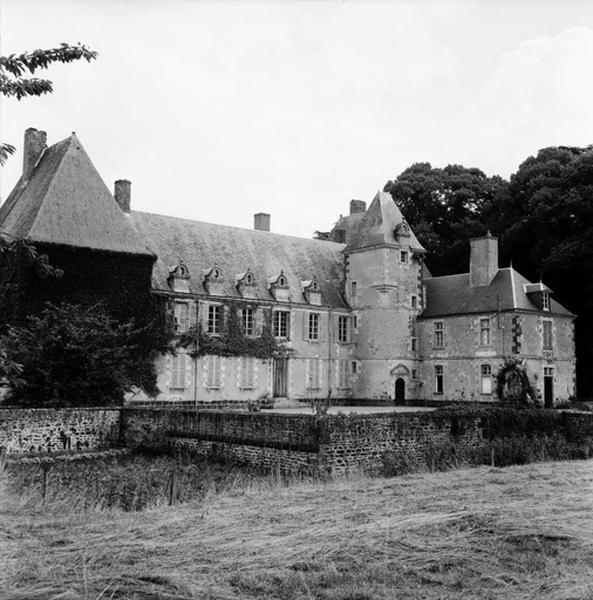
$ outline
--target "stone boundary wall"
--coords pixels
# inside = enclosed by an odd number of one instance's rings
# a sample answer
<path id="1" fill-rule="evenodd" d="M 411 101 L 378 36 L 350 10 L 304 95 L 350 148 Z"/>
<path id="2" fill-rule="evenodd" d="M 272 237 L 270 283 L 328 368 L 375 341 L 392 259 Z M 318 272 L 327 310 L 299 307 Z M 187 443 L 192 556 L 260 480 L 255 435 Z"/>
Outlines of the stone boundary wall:
<path id="1" fill-rule="evenodd" d="M 35 408 L 35 409 L 3 407 L 0 410 L 0 454 L 16 455 L 21 454 L 100 450 L 117 447 L 120 439 L 120 408 L 75 408 L 53 409 Z"/>
<path id="2" fill-rule="evenodd" d="M 383 465 L 383 457 L 386 452 L 404 451 L 408 455 L 421 459 L 430 446 L 448 443 L 452 443 L 461 450 L 476 446 L 483 440 L 482 418 L 478 416 L 448 416 L 427 412 L 416 413 L 381 413 L 366 415 L 331 416 L 320 421 L 320 464 L 332 473 L 341 473 L 359 469 L 371 473 L 379 471 Z"/>
<path id="3" fill-rule="evenodd" d="M 155 409 L 133 409 L 123 408 L 122 413 L 122 428 L 125 438 L 130 442 L 137 436 L 149 438 L 164 435 L 175 438 L 194 438 L 202 441 L 223 442 L 228 444 L 249 445 L 266 448 L 273 448 L 306 452 L 317 452 L 319 448 L 317 418 L 313 415 L 285 415 L 279 414 L 202 411 L 163 410 Z"/>
<path id="4" fill-rule="evenodd" d="M 138 443 L 157 446 L 170 443 L 175 447 L 188 449 L 200 456 L 264 467 L 278 467 L 284 471 L 340 473 L 361 469 L 368 472 L 381 470 L 384 452 L 403 450 L 421 457 L 430 444 L 449 442 L 466 447 L 479 444 L 483 437 L 480 416 L 440 416 L 433 413 L 380 413 L 369 415 L 330 415 L 319 417 L 312 415 L 291 415 L 256 413 L 234 413 L 124 409 L 122 413 L 122 429 L 129 444 Z"/>

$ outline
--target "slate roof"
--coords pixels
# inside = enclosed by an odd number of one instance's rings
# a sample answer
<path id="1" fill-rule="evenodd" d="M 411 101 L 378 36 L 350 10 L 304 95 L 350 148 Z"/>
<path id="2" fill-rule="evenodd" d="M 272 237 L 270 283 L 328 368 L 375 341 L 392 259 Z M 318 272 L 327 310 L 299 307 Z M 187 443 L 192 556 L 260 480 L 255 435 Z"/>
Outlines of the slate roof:
<path id="1" fill-rule="evenodd" d="M 70 137 L 46 149 L 32 172 L 29 180 L 24 182 L 21 178 L 0 209 L 0 232 L 12 238 L 24 239 L 34 242 L 57 244 L 97 250 L 151 256 L 145 244 L 130 225 L 127 216 L 122 212 L 76 136 L 72 133 Z"/>
<path id="2" fill-rule="evenodd" d="M 187 267 L 191 276 L 191 288 L 194 293 L 207 294 L 203 284 L 203 271 L 216 265 L 221 269 L 224 280 L 223 291 L 225 296 L 241 298 L 236 286 L 236 277 L 249 269 L 255 278 L 256 298 L 264 300 L 273 300 L 268 287 L 269 278 L 277 278 L 283 270 L 288 281 L 290 302 L 305 303 L 301 282 L 317 278 L 321 292 L 323 305 L 341 309 L 347 306 L 341 294 L 343 277 L 343 244 L 319 240 L 293 237 L 262 231 L 245 229 L 141 212 L 131 211 L 130 218 L 136 230 L 145 240 L 150 249 L 158 257 L 153 269 L 153 285 L 155 289 L 170 290 L 166 280 L 171 270 L 181 259 Z"/>
<path id="3" fill-rule="evenodd" d="M 469 273 L 425 279 L 426 289 L 426 306 L 421 318 L 473 313 L 484 313 L 511 310 L 542 312 L 529 298 L 525 291 L 525 285 L 531 284 L 528 280 L 511 267 L 499 269 L 489 286 L 470 287 Z M 571 312 L 554 300 L 550 298 L 550 312 L 574 317 Z"/>
<path id="4" fill-rule="evenodd" d="M 348 251 L 379 245 L 397 245 L 398 242 L 394 233 L 395 228 L 405 220 L 390 194 L 382 191 L 378 191 L 370 206 L 361 219 L 357 220 L 352 224 L 352 228 L 347 247 Z M 419 242 L 413 232 L 410 231 L 409 245 L 411 249 L 421 253 L 426 251 Z"/>

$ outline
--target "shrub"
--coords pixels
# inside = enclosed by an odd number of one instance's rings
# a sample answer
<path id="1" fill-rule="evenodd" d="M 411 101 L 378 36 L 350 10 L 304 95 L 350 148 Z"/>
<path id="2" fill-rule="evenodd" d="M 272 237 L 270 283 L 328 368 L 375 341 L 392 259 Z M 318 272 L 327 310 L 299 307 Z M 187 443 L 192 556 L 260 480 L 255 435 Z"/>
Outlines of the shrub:
<path id="1" fill-rule="evenodd" d="M 132 322 L 121 324 L 109 316 L 100 303 L 90 308 L 63 303 L 58 306 L 47 303 L 43 311 L 37 316 L 29 316 L 23 326 L 12 325 L 0 339 L 0 355 L 4 356 L 9 364 L 16 364 L 20 368 L 2 372 L 9 388 L 8 401 L 25 406 L 88 406 L 121 403 L 125 392 L 137 385 L 138 368 L 138 342 L 143 334 L 142 330 L 134 329 Z"/>

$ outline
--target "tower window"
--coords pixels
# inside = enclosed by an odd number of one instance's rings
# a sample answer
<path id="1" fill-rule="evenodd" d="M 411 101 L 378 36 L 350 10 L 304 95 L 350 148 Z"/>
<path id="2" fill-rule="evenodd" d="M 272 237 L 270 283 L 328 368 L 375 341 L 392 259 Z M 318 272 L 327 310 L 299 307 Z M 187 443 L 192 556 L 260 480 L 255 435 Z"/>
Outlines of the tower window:
<path id="1" fill-rule="evenodd" d="M 485 364 L 481 366 L 481 394 L 492 394 L 492 378 L 491 365 Z"/>
<path id="2" fill-rule="evenodd" d="M 436 365 L 435 368 L 435 394 L 443 394 L 444 388 L 444 374 L 442 365 Z"/>
<path id="3" fill-rule="evenodd" d="M 490 318 L 481 318 L 480 321 L 480 346 L 490 346 Z"/>
<path id="4" fill-rule="evenodd" d="M 434 346 L 437 348 L 444 348 L 444 326 L 442 321 L 438 321 L 434 323 Z"/>

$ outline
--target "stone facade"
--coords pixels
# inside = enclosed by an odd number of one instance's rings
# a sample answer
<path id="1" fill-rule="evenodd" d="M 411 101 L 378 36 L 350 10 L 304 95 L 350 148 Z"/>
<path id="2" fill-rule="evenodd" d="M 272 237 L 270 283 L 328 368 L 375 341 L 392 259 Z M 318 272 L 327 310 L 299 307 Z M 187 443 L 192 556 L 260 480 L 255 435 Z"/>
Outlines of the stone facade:
<path id="1" fill-rule="evenodd" d="M 489 235 L 471 240 L 469 273 L 433 278 L 424 263 L 425 251 L 388 193 L 378 192 L 367 210 L 364 202 L 352 201 L 350 215 L 341 218 L 323 240 L 281 236 L 270 231 L 271 215 L 258 212 L 253 231 L 133 211 L 128 180 L 118 180 L 114 196 L 109 192 L 75 135 L 46 149 L 45 133 L 28 129 L 25 146 L 25 173 L 0 210 L 0 229 L 13 238 L 35 242 L 65 274 L 64 279 L 47 283 L 31 277 L 17 285 L 10 303 L 20 315 L 38 310 L 43 299 L 92 302 L 94 297 L 128 308 L 148 302 L 151 294 L 167 301 L 179 336 L 199 328 L 212 341 L 221 340 L 234 310 L 246 338 L 261 339 L 267 326 L 277 347 L 261 353 L 229 348 L 181 349 L 176 356 L 165 356 L 158 361 L 159 404 L 217 407 L 263 400 L 297 402 L 331 397 L 336 402 L 497 401 L 495 380 L 501 365 L 511 357 L 520 363 L 542 404 L 555 407 L 576 395 L 573 314 L 550 298 L 553 292 L 542 283 L 530 283 L 511 267 L 499 268 L 497 239 Z M 128 399 L 130 403 L 152 401 L 138 392 Z M 0 265 L 0 284 L 6 275 Z"/>
<path id="2" fill-rule="evenodd" d="M 120 410 L 104 408 L 45 409 L 0 408 L 0 454 L 54 453 L 81 450 L 100 450 L 117 446 L 119 442 L 120 432 Z"/>

